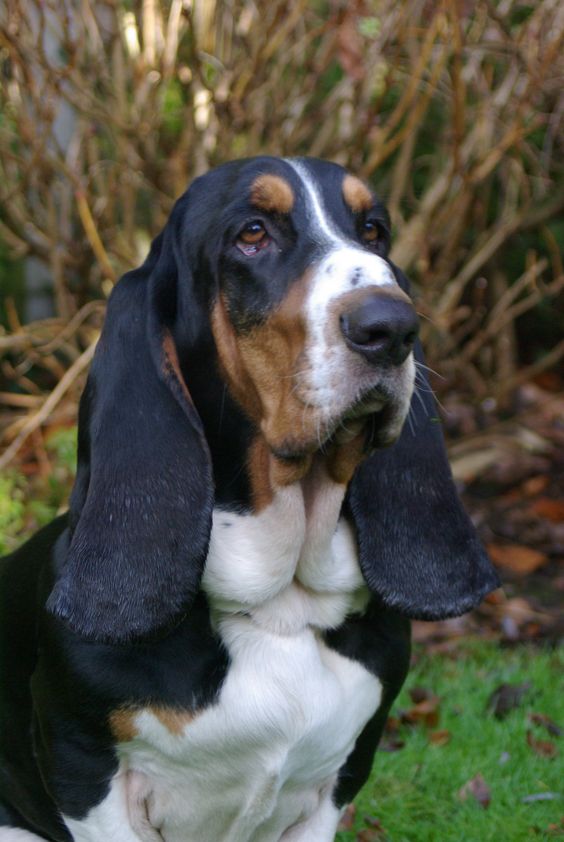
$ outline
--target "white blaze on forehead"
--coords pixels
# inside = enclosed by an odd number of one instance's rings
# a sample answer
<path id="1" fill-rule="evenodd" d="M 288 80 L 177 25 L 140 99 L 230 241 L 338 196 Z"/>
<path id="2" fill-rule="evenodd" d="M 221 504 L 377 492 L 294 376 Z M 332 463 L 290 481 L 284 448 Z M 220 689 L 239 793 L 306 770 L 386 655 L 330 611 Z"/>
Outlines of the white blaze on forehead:
<path id="1" fill-rule="evenodd" d="M 370 252 L 341 231 L 325 209 L 320 189 L 304 164 L 294 160 L 286 160 L 300 179 L 306 202 L 306 212 L 316 242 L 324 251 L 314 269 L 306 305 L 308 340 L 306 352 L 310 364 L 308 377 L 312 404 L 328 400 L 341 381 L 350 353 L 344 342 L 336 342 L 327 331 L 328 320 L 332 318 L 330 311 L 331 304 L 341 296 L 353 290 L 371 287 L 396 286 L 397 282 L 389 264 L 381 257 Z"/>
<path id="2" fill-rule="evenodd" d="M 318 234 L 324 235 L 319 238 L 324 245 L 327 240 L 336 245 L 345 243 L 346 242 L 340 233 L 332 223 L 323 207 L 323 201 L 320 193 L 317 187 L 311 178 L 305 166 L 295 160 L 287 159 L 287 163 L 292 167 L 299 177 L 307 197 L 308 203 L 307 212 L 311 221 L 318 230 Z"/>
<path id="3" fill-rule="evenodd" d="M 322 260 L 315 274 L 315 278 L 322 278 L 326 296 L 333 297 L 355 286 L 395 284 L 396 280 L 389 266 L 382 258 L 363 249 L 355 241 L 348 238 L 337 227 L 325 209 L 321 192 L 305 166 L 301 163 L 292 159 L 286 159 L 288 163 L 298 175 L 305 194 L 307 205 L 306 212 L 314 230 L 318 243 L 327 249 L 327 255 Z"/>

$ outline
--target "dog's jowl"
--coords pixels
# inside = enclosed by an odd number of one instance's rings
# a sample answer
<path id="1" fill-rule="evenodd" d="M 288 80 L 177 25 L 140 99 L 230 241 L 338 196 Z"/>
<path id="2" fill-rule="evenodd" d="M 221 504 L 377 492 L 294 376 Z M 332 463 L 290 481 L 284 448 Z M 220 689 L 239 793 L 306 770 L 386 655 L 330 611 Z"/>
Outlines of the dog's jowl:
<path id="1" fill-rule="evenodd" d="M 56 519 L 1 565 L 0 842 L 332 842 L 342 810 L 365 782 L 389 707 L 404 680 L 409 660 L 409 619 L 459 615 L 476 604 L 498 583 L 456 495 L 430 391 L 413 392 L 424 382 L 417 319 L 404 274 L 389 260 L 390 230 L 386 210 L 364 183 L 335 164 L 315 160 L 262 158 L 229 163 L 196 180 L 178 202 L 142 267 L 123 276 L 111 296 L 105 325 L 80 407 L 78 469 L 68 515 Z"/>

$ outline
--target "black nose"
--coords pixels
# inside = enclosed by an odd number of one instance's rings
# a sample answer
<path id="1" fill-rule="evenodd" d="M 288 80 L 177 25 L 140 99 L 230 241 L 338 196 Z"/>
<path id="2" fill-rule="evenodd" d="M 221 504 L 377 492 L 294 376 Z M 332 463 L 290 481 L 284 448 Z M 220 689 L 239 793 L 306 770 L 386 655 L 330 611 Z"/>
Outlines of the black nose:
<path id="1" fill-rule="evenodd" d="M 370 363 L 400 365 L 405 360 L 412 349 L 417 337 L 419 325 L 417 314 L 410 303 L 406 300 L 385 294 L 378 294 L 365 298 L 361 305 L 340 315 L 340 325 L 347 344 L 352 350 L 360 354 Z"/>

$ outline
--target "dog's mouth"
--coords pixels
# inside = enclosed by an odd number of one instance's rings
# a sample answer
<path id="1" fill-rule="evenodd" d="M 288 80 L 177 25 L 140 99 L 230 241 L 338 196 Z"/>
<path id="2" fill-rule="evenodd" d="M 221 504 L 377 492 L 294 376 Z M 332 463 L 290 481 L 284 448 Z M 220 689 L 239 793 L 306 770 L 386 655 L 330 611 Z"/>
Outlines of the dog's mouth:
<path id="1" fill-rule="evenodd" d="M 352 404 L 343 416 L 341 423 L 345 423 L 349 421 L 356 420 L 381 413 L 385 407 L 389 405 L 392 399 L 388 392 L 380 386 L 378 386 L 367 391 L 360 395 Z"/>
<path id="2" fill-rule="evenodd" d="M 280 445 L 271 443 L 271 450 L 276 458 L 292 462 L 306 458 L 316 453 L 329 453 L 335 446 L 339 448 L 345 447 L 362 436 L 364 440 L 364 449 L 368 453 L 376 448 L 389 446 L 398 438 L 405 416 L 396 397 L 380 386 L 362 392 L 344 412 L 319 422 L 315 429 L 315 434 L 306 441 L 288 435 Z"/>

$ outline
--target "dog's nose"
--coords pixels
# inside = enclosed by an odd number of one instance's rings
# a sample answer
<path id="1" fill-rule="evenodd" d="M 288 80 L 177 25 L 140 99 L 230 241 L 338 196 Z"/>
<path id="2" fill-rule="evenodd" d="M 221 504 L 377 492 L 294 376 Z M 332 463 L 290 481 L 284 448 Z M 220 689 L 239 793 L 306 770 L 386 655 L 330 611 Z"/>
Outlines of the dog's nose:
<path id="1" fill-rule="evenodd" d="M 346 342 L 350 349 L 363 356 L 369 363 L 400 365 L 405 360 L 412 349 L 418 334 L 419 323 L 417 315 L 411 304 L 406 300 L 392 296 L 379 294 L 367 297 L 355 308 L 340 315 L 340 326 Z"/>

